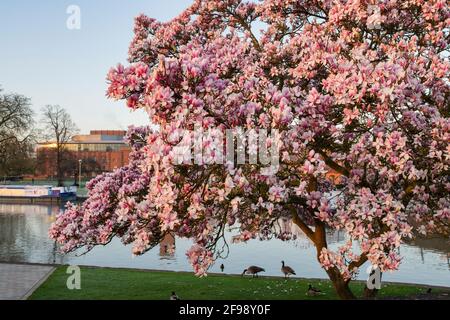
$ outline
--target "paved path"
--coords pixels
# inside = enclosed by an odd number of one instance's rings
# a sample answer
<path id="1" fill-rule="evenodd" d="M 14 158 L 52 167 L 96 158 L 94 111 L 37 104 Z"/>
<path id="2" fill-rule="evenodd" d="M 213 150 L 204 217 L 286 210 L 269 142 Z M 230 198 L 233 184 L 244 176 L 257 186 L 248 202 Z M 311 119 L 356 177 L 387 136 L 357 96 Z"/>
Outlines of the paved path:
<path id="1" fill-rule="evenodd" d="M 48 277 L 55 269 L 54 267 L 42 265 L 29 265 L 0 263 L 0 300 L 23 300 L 28 298 Z"/>

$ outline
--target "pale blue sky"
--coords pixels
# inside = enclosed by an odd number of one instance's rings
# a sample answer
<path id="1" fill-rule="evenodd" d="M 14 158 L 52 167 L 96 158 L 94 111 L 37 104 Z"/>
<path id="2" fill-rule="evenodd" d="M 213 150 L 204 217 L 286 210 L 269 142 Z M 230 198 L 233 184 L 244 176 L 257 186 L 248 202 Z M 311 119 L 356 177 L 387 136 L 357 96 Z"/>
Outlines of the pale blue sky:
<path id="1" fill-rule="evenodd" d="M 145 113 L 141 111 L 132 113 L 125 106 L 124 102 L 115 102 L 104 97 L 107 85 L 105 78 L 109 68 L 120 62 L 126 63 L 128 47 L 133 36 L 133 18 L 140 13 L 144 13 L 159 20 L 166 21 L 176 16 L 191 4 L 191 0 L 37 0 L 1 0 L 0 5 L 0 27 L 1 31 L 0 64 L 0 86 L 7 92 L 15 92 L 23 94 L 31 98 L 33 108 L 37 113 L 45 104 L 59 104 L 68 110 L 83 134 L 92 129 L 126 129 L 129 124 L 141 125 L 149 123 Z M 69 5 L 78 5 L 81 10 L 81 30 L 69 30 L 66 26 L 68 15 L 66 11 Z"/>

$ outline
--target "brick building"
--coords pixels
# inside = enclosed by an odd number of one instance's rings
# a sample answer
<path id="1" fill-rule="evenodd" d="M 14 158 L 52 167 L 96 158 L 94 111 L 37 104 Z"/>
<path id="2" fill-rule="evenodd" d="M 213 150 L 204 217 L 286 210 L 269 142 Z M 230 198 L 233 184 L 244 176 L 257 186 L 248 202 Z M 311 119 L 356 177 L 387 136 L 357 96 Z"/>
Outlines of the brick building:
<path id="1" fill-rule="evenodd" d="M 124 138 L 126 131 L 106 130 L 92 130 L 89 135 L 76 135 L 65 147 L 68 153 L 68 157 L 77 164 L 69 164 L 69 166 L 75 166 L 73 172 L 77 172 L 78 165 L 78 161 L 82 159 L 82 176 L 89 175 L 94 176 L 98 173 L 112 171 L 127 164 L 130 151 L 130 147 L 125 143 Z M 39 168 L 38 175 L 50 177 L 55 175 L 55 166 L 54 159 L 50 156 L 55 146 L 55 142 L 46 142 L 38 143 L 37 150 L 37 157 L 42 162 Z M 91 169 L 86 173 L 87 167 L 83 174 L 83 164 L 86 166 L 91 165 L 95 163 L 95 169 Z"/>

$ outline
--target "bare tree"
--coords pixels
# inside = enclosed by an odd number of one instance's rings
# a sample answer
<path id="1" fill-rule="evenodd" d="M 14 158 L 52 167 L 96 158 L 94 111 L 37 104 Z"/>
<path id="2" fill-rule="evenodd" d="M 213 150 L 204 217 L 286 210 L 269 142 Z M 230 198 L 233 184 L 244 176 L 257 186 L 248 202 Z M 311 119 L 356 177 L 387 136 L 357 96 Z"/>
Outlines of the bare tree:
<path id="1" fill-rule="evenodd" d="M 47 105 L 42 110 L 42 124 L 44 127 L 44 136 L 50 143 L 50 141 L 55 144 L 56 162 L 56 167 L 58 186 L 63 186 L 63 178 L 64 174 L 62 165 L 67 144 L 78 130 L 75 124 L 72 120 L 69 113 L 62 107 L 58 105 Z"/>
<path id="2" fill-rule="evenodd" d="M 30 99 L 24 96 L 17 94 L 1 94 L 2 90 L 0 87 L 0 144 L 8 140 L 17 138 L 21 140 L 28 137 L 28 133 L 33 124 L 33 112 L 30 106 Z"/>
<path id="3" fill-rule="evenodd" d="M 20 140 L 15 137 L 7 140 L 0 144 L 0 177 L 20 177 L 26 174 L 32 174 L 35 169 L 35 161 L 33 153 L 34 140 L 30 139 Z"/>
<path id="4" fill-rule="evenodd" d="M 35 136 L 33 130 L 33 112 L 30 106 L 30 100 L 25 96 L 13 93 L 3 93 L 0 87 L 0 154 L 2 155 L 0 161 L 0 175 L 20 175 L 31 172 L 32 152 L 32 146 L 35 141 Z"/>

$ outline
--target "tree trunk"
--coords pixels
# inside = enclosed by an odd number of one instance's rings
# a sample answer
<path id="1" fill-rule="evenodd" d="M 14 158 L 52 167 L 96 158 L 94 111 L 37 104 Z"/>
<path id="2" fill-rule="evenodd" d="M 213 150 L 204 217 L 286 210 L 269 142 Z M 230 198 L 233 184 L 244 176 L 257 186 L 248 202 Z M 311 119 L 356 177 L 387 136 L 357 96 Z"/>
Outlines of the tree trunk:
<path id="1" fill-rule="evenodd" d="M 338 270 L 334 268 L 330 268 L 327 272 L 328 275 L 339 297 L 344 300 L 352 300 L 356 299 L 356 297 L 350 289 L 349 286 L 349 282 L 344 280 Z"/>
<path id="2" fill-rule="evenodd" d="M 355 295 L 352 292 L 349 287 L 349 282 L 344 280 L 339 270 L 335 267 L 327 269 L 326 271 L 335 288 L 336 292 L 341 299 L 345 300 L 349 300 L 356 299 Z M 320 254 L 323 248 L 327 248 L 327 244 L 325 224 L 317 219 L 315 222 L 315 230 L 314 234 L 313 241 L 316 247 L 317 253 L 317 259 L 320 264 Z"/>
<path id="3" fill-rule="evenodd" d="M 364 293 L 363 295 L 365 299 L 372 299 L 376 297 L 379 290 L 380 289 L 373 288 L 375 289 L 369 289 L 366 284 L 364 289 Z M 376 272 L 374 271 L 372 271 L 370 275 L 371 276 Z M 380 280 L 381 282 L 382 274 L 382 273 L 380 273 Z"/>
<path id="4" fill-rule="evenodd" d="M 293 211 L 293 221 L 306 235 L 312 242 L 315 245 L 317 253 L 317 259 L 320 264 L 320 255 L 323 248 L 327 248 L 327 242 L 326 235 L 325 224 L 319 220 L 315 220 L 315 229 L 314 231 L 305 223 L 300 219 L 295 208 L 291 211 Z M 341 299 L 346 300 L 351 300 L 356 299 L 355 295 L 352 292 L 349 287 L 349 281 L 345 281 L 337 268 L 335 267 L 326 270 L 328 275 L 331 282 L 332 282 L 337 294 Z"/>
<path id="5" fill-rule="evenodd" d="M 64 185 L 63 182 L 62 172 L 61 165 L 62 160 L 60 148 L 58 146 L 57 148 L 56 162 L 57 172 L 57 186 L 60 187 Z"/>
<path id="6" fill-rule="evenodd" d="M 79 182 L 78 184 L 79 180 L 79 176 L 78 171 L 75 171 L 74 174 L 74 184 L 72 185 L 80 187 L 79 186 Z"/>
<path id="7" fill-rule="evenodd" d="M 365 285 L 364 292 L 364 298 L 367 299 L 371 299 L 376 297 L 378 290 L 376 289 L 370 289 L 366 286 Z"/>

